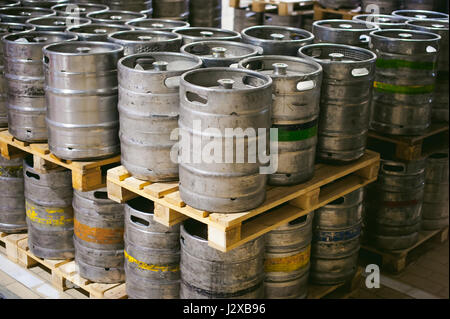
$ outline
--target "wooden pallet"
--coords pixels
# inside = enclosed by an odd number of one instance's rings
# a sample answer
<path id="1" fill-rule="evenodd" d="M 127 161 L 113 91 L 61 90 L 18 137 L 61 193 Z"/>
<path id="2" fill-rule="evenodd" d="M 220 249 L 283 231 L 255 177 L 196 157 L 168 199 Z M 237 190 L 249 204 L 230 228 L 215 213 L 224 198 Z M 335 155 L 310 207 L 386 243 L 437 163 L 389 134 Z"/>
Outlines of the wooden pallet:
<path id="1" fill-rule="evenodd" d="M 346 9 L 336 9 L 326 8 L 322 7 L 319 3 L 315 2 L 314 7 L 314 21 L 328 19 L 332 18 L 335 19 L 339 19 L 352 20 L 355 15 L 361 14 L 361 9 L 357 10 L 357 9 L 352 10 Z"/>
<path id="2" fill-rule="evenodd" d="M 100 188 L 106 185 L 106 170 L 120 164 L 120 155 L 105 159 L 96 161 L 82 162 L 66 160 L 60 159 L 50 152 L 48 144 L 42 143 L 28 143 L 17 140 L 9 133 L 7 129 L 0 129 L 0 145 L 1 155 L 7 159 L 20 158 L 32 153 L 34 160 L 34 168 L 39 171 L 45 171 L 56 166 L 62 166 L 72 171 L 73 188 L 82 191 L 88 191 Z"/>
<path id="3" fill-rule="evenodd" d="M 315 1 L 307 0 L 251 0 L 251 10 L 255 12 L 265 12 L 268 5 L 276 6 L 278 10 L 278 15 L 283 16 L 301 15 L 309 13 L 312 13 L 312 6 Z M 241 4 L 241 0 L 230 0 L 230 7 L 236 8 L 240 8 Z M 307 11 L 310 10 L 310 12 Z"/>
<path id="4" fill-rule="evenodd" d="M 181 199 L 178 190 L 178 182 L 172 183 L 152 183 L 136 179 L 122 166 L 108 170 L 107 177 L 108 197 L 116 202 L 123 203 L 140 195 L 155 202 L 155 220 L 167 226 L 172 226 L 188 218 L 192 218 L 208 225 L 208 234 L 209 246 L 226 252 L 312 211 L 340 197 L 364 186 L 376 180 L 378 174 L 380 157 L 378 153 L 368 150 L 361 159 L 351 164 L 336 166 L 317 164 L 315 168 L 315 176 L 309 181 L 302 184 L 286 187 L 268 187 L 266 200 L 260 207 L 246 212 L 234 214 L 225 214 L 211 213 L 195 209 L 186 205 Z"/>
<path id="5" fill-rule="evenodd" d="M 383 158 L 391 158 L 408 161 L 418 159 L 422 157 L 427 156 L 435 152 L 447 148 L 448 150 L 449 140 L 449 128 L 448 123 L 434 123 L 429 127 L 425 133 L 419 136 L 396 136 L 381 134 L 374 131 L 369 131 L 368 138 L 368 148 L 380 153 Z"/>
<path id="6" fill-rule="evenodd" d="M 90 298 L 97 299 L 123 299 L 127 297 L 124 283 L 114 284 L 105 284 L 95 283 L 81 277 L 78 272 L 78 268 L 73 259 L 61 260 L 50 260 L 38 258 L 31 253 L 28 247 L 28 236 L 26 233 L 20 234 L 8 234 L 0 232 L 0 242 L 5 245 L 6 256 L 12 261 L 26 268 L 32 267 L 38 264 L 42 265 L 51 272 L 52 280 L 52 285 L 56 288 L 62 291 L 67 290 L 66 281 L 70 282 L 86 292 Z"/>
<path id="7" fill-rule="evenodd" d="M 419 239 L 416 244 L 411 247 L 402 250 L 388 251 L 381 250 L 370 245 L 366 243 L 361 245 L 361 253 L 364 257 L 368 257 L 372 258 L 376 257 L 381 260 L 381 267 L 384 269 L 394 273 L 398 273 L 404 270 L 408 264 L 410 255 L 415 252 L 422 247 L 424 243 L 428 242 L 430 240 L 434 240 L 440 243 L 445 242 L 448 238 L 448 234 L 449 228 L 447 227 L 441 230 L 427 231 L 421 231 L 419 234 Z"/>
<path id="8" fill-rule="evenodd" d="M 328 286 L 311 284 L 311 282 L 308 286 L 308 294 L 307 299 L 346 299 L 351 296 L 357 292 L 361 284 L 362 276 L 362 267 L 358 267 L 357 271 L 352 278 L 345 282 L 337 285 Z"/>

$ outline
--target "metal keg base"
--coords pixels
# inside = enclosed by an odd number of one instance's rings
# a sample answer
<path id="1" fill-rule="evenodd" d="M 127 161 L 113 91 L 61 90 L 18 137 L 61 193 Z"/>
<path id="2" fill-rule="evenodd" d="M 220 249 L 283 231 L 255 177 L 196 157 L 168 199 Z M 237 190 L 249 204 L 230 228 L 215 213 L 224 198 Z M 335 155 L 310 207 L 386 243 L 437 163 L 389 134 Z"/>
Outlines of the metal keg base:
<path id="1" fill-rule="evenodd" d="M 125 281 L 125 273 L 124 268 L 105 268 L 89 265 L 83 262 L 78 259 L 75 259 L 76 264 L 78 265 L 79 269 L 80 276 L 93 282 L 109 284 L 120 283 Z"/>
<path id="2" fill-rule="evenodd" d="M 382 123 L 375 122 L 371 122 L 370 124 L 370 128 L 375 131 L 381 133 L 392 135 L 420 135 L 424 134 L 429 125 L 425 126 L 417 127 L 404 127 L 391 125 L 387 125 Z"/>
<path id="3" fill-rule="evenodd" d="M 271 299 L 303 299 L 306 297 L 307 293 L 309 275 L 308 271 L 298 278 L 288 281 L 283 282 L 267 281 L 264 282 L 265 294 L 264 298 Z"/>
<path id="4" fill-rule="evenodd" d="M 180 298 L 183 299 L 262 299 L 264 296 L 264 286 L 262 282 L 256 287 L 251 287 L 247 292 L 225 293 L 221 291 L 213 292 L 206 291 L 202 289 L 194 287 L 189 287 L 183 282 L 181 282 L 180 287 Z"/>
<path id="5" fill-rule="evenodd" d="M 333 272 L 317 272 L 311 271 L 310 274 L 310 281 L 315 284 L 322 285 L 335 285 L 343 283 L 352 278 L 355 274 L 357 269 L 355 265 L 351 270 L 344 272 L 337 273 Z"/>
<path id="6" fill-rule="evenodd" d="M 422 229 L 425 230 L 436 230 L 441 229 L 447 226 L 449 226 L 449 217 L 445 217 L 447 218 L 437 219 L 422 219 Z"/>
<path id="7" fill-rule="evenodd" d="M 126 276 L 126 291 L 129 299 L 180 299 L 180 281 L 166 281 L 168 280 L 160 281 L 156 281 L 158 280 L 151 281 L 145 278 L 140 277 L 135 280 L 130 276 Z"/>
<path id="8" fill-rule="evenodd" d="M 414 245 L 418 241 L 420 233 L 416 232 L 408 235 L 398 236 L 388 236 L 374 235 L 373 239 L 377 247 L 383 250 L 399 250 L 408 248 Z"/>
<path id="9" fill-rule="evenodd" d="M 0 231 L 8 234 L 12 234 L 26 232 L 27 230 L 27 225 L 16 225 L 4 224 L 0 224 Z"/>
<path id="10" fill-rule="evenodd" d="M 298 184 L 306 182 L 310 180 L 314 175 L 314 170 L 313 172 L 309 172 L 296 174 L 286 174 L 278 173 L 270 175 L 269 176 L 268 180 L 268 184 L 275 186 L 285 186 Z"/>
<path id="11" fill-rule="evenodd" d="M 75 254 L 75 250 L 74 248 L 65 250 L 57 250 L 40 247 L 37 246 L 28 240 L 28 245 L 31 252 L 33 254 L 37 257 L 44 259 L 70 259 L 74 258 Z"/>
<path id="12" fill-rule="evenodd" d="M 365 148 L 362 148 L 362 149 L 350 151 L 351 152 L 341 152 L 329 151 L 329 152 L 322 150 L 317 150 L 317 157 L 320 161 L 324 163 L 334 164 L 338 164 L 344 165 L 357 160 L 361 158 L 364 154 L 365 152 Z"/>
<path id="13" fill-rule="evenodd" d="M 70 151 L 65 148 L 61 148 L 55 147 L 49 144 L 49 148 L 52 153 L 57 157 L 66 160 L 80 161 L 84 161 L 99 160 L 109 158 L 120 153 L 120 146 L 119 144 L 106 148 L 101 149 L 83 150 L 72 150 Z"/>
<path id="14" fill-rule="evenodd" d="M 433 108 L 432 111 L 432 122 L 443 123 L 449 123 L 449 110 L 447 109 L 439 109 Z"/>
<path id="15" fill-rule="evenodd" d="M 23 133 L 28 131 L 27 130 L 26 128 L 20 128 L 20 130 L 14 130 L 13 128 L 9 127 L 9 133 L 17 139 L 23 142 L 32 143 L 46 143 L 47 141 L 47 137 L 46 133 L 45 136 L 41 136 L 33 134 L 24 135 Z"/>
<path id="16" fill-rule="evenodd" d="M 178 173 L 178 169 L 176 173 L 170 174 L 157 174 L 153 171 L 134 165 L 131 164 L 123 160 L 121 162 L 124 167 L 131 173 L 133 177 L 138 179 L 141 180 L 153 182 L 165 182 L 178 181 L 179 178 Z"/>

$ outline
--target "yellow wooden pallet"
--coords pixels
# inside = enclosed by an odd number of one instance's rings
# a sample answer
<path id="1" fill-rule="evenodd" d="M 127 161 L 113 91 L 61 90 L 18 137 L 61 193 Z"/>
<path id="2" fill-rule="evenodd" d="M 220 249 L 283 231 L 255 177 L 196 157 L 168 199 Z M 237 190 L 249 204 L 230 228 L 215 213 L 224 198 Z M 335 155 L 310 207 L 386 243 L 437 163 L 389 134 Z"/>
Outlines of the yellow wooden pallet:
<path id="1" fill-rule="evenodd" d="M 335 9 L 322 7 L 317 1 L 314 5 L 314 21 L 327 19 L 332 18 L 336 19 L 337 18 L 348 20 L 352 20 L 354 15 L 355 16 L 362 13 L 359 11 L 347 9 Z M 331 15 L 332 17 L 329 16 Z"/>
<path id="2" fill-rule="evenodd" d="M 368 148 L 372 149 L 382 154 L 383 158 L 394 158 L 407 161 L 414 160 L 429 155 L 434 152 L 447 148 L 448 150 L 449 140 L 449 128 L 448 123 L 433 123 L 426 131 L 424 134 L 417 136 L 396 136 L 383 134 L 373 131 L 369 131 L 368 138 Z"/>
<path id="3" fill-rule="evenodd" d="M 105 175 L 107 169 L 119 165 L 120 161 L 120 155 L 109 158 L 96 161 L 80 162 L 60 159 L 50 152 L 48 144 L 44 143 L 27 143 L 16 139 L 9 133 L 7 129 L 0 129 L 0 148 L 2 157 L 9 159 L 24 157 L 28 154 L 32 154 L 34 158 L 34 168 L 37 170 L 45 170 L 60 166 L 64 167 L 72 171 L 73 188 L 82 191 L 88 191 L 97 189 L 106 186 L 106 181 Z"/>
<path id="4" fill-rule="evenodd" d="M 376 180 L 378 174 L 380 157 L 378 153 L 368 150 L 361 159 L 350 164 L 339 166 L 317 164 L 315 168 L 315 175 L 310 181 L 298 185 L 282 187 L 268 187 L 265 202 L 259 207 L 246 212 L 231 214 L 210 213 L 187 206 L 182 200 L 178 191 L 178 182 L 168 183 L 153 183 L 136 179 L 122 166 L 108 170 L 107 177 L 107 186 L 109 198 L 117 202 L 122 203 L 139 196 L 152 200 L 155 204 L 155 220 L 167 226 L 172 226 L 188 218 L 192 218 L 208 225 L 208 238 L 210 246 L 225 252 L 241 245 L 295 219 L 304 215 L 340 197 L 364 186 Z"/>
<path id="5" fill-rule="evenodd" d="M 78 269 L 73 259 L 61 260 L 51 260 L 38 258 L 31 253 L 28 247 L 28 236 L 26 233 L 18 234 L 8 234 L 0 232 L 0 243 L 4 243 L 6 255 L 10 260 L 26 268 L 30 268 L 38 264 L 42 265 L 51 272 L 52 280 L 52 285 L 63 292 L 66 288 L 66 280 L 72 283 L 89 294 L 89 297 L 95 299 L 123 299 L 127 297 L 124 283 L 112 284 L 107 284 L 95 283 L 81 277 L 78 272 Z"/>
<path id="6" fill-rule="evenodd" d="M 250 0 L 251 6 L 251 10 L 255 12 L 266 12 L 266 5 L 272 5 L 277 7 L 278 11 L 278 15 L 283 16 L 288 16 L 297 15 L 303 12 L 303 11 L 312 9 L 311 7 L 314 3 L 314 1 L 308 0 Z M 236 8 L 240 8 L 241 4 L 241 0 L 230 0 L 230 7 Z"/>

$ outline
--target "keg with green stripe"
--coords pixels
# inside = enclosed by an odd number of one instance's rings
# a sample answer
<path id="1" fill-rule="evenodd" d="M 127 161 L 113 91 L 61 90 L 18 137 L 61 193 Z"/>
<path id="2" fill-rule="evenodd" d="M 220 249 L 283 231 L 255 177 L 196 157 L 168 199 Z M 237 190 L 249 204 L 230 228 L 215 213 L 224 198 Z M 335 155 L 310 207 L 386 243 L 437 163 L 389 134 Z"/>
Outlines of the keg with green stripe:
<path id="1" fill-rule="evenodd" d="M 314 175 L 314 166 L 317 141 L 317 130 L 319 111 L 319 101 L 322 78 L 322 67 L 314 61 L 293 57 L 271 55 L 269 56 L 252 57 L 241 61 L 239 67 L 254 70 L 271 77 L 273 81 L 273 98 L 272 119 L 273 127 L 278 128 L 278 168 L 277 172 L 269 176 L 269 183 L 273 185 L 286 185 L 297 184 L 309 180 Z"/>
<path id="2" fill-rule="evenodd" d="M 431 120 L 431 112 L 435 86 L 437 61 L 441 36 L 432 33 L 419 31 L 397 29 L 399 30 L 384 30 L 372 32 L 371 48 L 377 55 L 370 127 L 374 130 L 381 133 L 396 135 L 420 135 L 429 127 Z"/>

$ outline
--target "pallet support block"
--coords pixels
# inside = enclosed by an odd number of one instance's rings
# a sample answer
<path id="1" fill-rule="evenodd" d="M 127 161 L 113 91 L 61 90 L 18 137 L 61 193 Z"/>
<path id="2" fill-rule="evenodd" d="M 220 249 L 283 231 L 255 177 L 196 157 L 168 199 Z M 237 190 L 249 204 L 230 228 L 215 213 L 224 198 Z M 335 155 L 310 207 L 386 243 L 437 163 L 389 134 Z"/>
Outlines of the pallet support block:
<path id="1" fill-rule="evenodd" d="M 155 202 L 154 207 L 154 220 L 168 227 L 170 227 L 183 221 L 187 219 L 188 219 L 188 217 L 176 211 Z"/>
<path id="2" fill-rule="evenodd" d="M 113 183 L 108 180 L 107 181 L 107 190 L 109 199 L 110 199 L 119 203 L 124 203 L 129 200 L 136 198 L 138 195 L 124 188 L 119 185 Z"/>
<path id="3" fill-rule="evenodd" d="M 414 159 L 419 158 L 422 152 L 422 144 L 409 145 L 405 144 L 398 144 L 395 151 L 396 153 L 395 155 L 398 159 L 403 160 L 409 161 Z"/>
<path id="4" fill-rule="evenodd" d="M 320 188 L 318 188 L 303 195 L 293 200 L 289 201 L 289 204 L 296 207 L 303 209 L 308 209 L 318 204 L 319 202 Z"/>
<path id="5" fill-rule="evenodd" d="M 208 236 L 209 246 L 220 250 L 225 252 L 229 246 L 233 245 L 241 240 L 241 224 L 238 224 L 227 230 L 225 232 L 221 229 L 219 229 L 211 225 L 208 225 Z"/>

